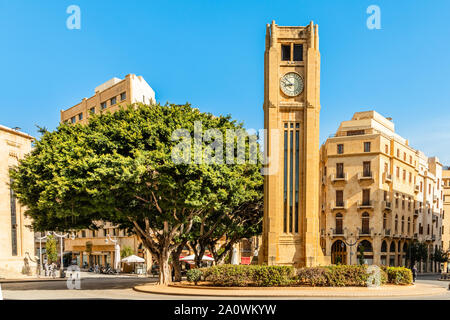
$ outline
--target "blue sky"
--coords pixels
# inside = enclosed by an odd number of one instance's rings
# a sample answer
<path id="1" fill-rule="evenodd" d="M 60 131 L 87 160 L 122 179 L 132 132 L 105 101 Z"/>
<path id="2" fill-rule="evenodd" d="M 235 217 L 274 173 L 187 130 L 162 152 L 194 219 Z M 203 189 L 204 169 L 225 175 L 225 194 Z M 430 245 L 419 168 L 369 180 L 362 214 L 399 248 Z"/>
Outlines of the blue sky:
<path id="1" fill-rule="evenodd" d="M 265 25 L 274 19 L 278 25 L 306 25 L 311 20 L 319 24 L 322 63 L 321 100 L 321 143 L 336 130 L 340 121 L 349 120 L 354 112 L 373 109 L 394 119 L 397 132 L 409 140 L 412 146 L 422 150 L 428 155 L 436 155 L 446 164 L 450 164 L 450 26 L 450 0 L 419 1 L 393 0 L 305 0 L 287 1 L 263 0 L 239 1 L 188 0 L 154 1 L 70 0 L 46 1 L 0 0 L 0 35 L 2 42 L 0 53 L 0 86 L 3 90 L 0 112 L 0 124 L 21 129 L 36 136 L 36 125 L 54 129 L 58 123 L 61 111 L 92 95 L 96 86 L 113 77 L 123 78 L 128 73 L 141 74 L 155 91 L 158 101 L 180 103 L 188 101 L 202 110 L 218 114 L 230 114 L 250 128 L 257 129 L 263 127 L 263 61 Z M 373 3 L 381 8 L 381 30 L 369 30 L 366 26 L 366 8 Z M 66 29 L 66 8 L 73 3 L 81 8 L 81 30 Z"/>

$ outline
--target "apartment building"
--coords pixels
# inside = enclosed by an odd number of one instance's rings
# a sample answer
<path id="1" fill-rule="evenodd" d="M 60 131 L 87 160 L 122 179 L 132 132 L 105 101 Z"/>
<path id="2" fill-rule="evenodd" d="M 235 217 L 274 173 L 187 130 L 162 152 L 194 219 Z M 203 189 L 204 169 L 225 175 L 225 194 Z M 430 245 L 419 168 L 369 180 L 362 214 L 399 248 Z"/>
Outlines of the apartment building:
<path id="1" fill-rule="evenodd" d="M 83 98 L 81 102 L 71 108 L 61 111 L 61 122 L 68 121 L 72 123 L 86 123 L 89 115 L 102 112 L 116 112 L 121 106 L 125 106 L 134 103 L 139 103 L 150 104 L 155 103 L 155 93 L 142 76 L 137 76 L 134 74 L 127 74 L 124 79 L 113 78 L 95 88 L 95 94 L 89 98 Z"/>
<path id="2" fill-rule="evenodd" d="M 124 79 L 114 78 L 100 85 L 95 88 L 95 94 L 89 98 L 85 98 L 78 104 L 66 110 L 61 110 L 61 122 L 65 122 L 86 124 L 91 114 L 106 112 L 114 112 L 125 106 L 135 103 L 151 104 L 156 102 L 154 90 L 149 86 L 142 76 L 137 76 L 134 74 L 127 74 Z M 83 230 L 76 233 L 76 238 L 66 238 L 64 241 L 65 251 L 72 254 L 72 260 L 77 263 L 80 267 L 97 265 L 101 266 L 112 265 L 115 257 L 115 240 L 119 244 L 120 248 L 129 247 L 135 252 L 133 253 L 146 259 L 147 269 L 151 268 L 152 262 L 151 253 L 143 247 L 142 243 L 136 235 L 128 233 L 107 222 L 98 222 L 99 230 Z"/>
<path id="3" fill-rule="evenodd" d="M 449 252 L 450 248 L 450 167 L 444 167 L 442 172 L 443 186 L 443 212 L 442 214 L 443 218 L 442 231 L 441 229 L 442 237 L 442 244 L 444 252 Z"/>
<path id="4" fill-rule="evenodd" d="M 320 149 L 321 199 L 320 227 L 321 231 L 321 245 L 325 254 L 331 256 L 332 263 L 358 264 L 361 246 L 365 263 L 395 266 L 405 266 L 408 243 L 418 241 L 426 243 L 430 254 L 442 246 L 441 232 L 443 209 L 442 165 L 436 157 L 430 158 L 410 146 L 408 141 L 396 133 L 393 121 L 373 111 L 356 112 L 350 121 L 343 121 L 334 135 L 329 137 Z M 423 271 L 434 271 L 438 269 L 438 265 L 429 259 L 418 267 Z"/>
<path id="5" fill-rule="evenodd" d="M 34 233 L 27 227 L 32 222 L 24 216 L 25 208 L 21 206 L 17 200 L 14 192 L 10 187 L 11 179 L 9 173 L 9 168 L 18 165 L 18 161 L 31 151 L 33 137 L 16 129 L 9 128 L 0 125 L 0 249 L 0 277 L 11 278 L 27 274 L 34 274 L 36 271 L 36 261 L 34 253 Z"/>

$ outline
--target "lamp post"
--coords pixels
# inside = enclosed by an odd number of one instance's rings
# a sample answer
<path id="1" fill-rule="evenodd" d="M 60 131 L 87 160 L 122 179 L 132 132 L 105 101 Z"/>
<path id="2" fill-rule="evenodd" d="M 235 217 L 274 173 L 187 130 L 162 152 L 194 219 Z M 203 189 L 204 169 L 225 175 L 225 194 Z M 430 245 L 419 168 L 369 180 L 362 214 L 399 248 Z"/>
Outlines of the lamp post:
<path id="1" fill-rule="evenodd" d="M 343 243 L 349 247 L 350 257 L 350 265 L 352 265 L 352 256 L 353 252 L 352 251 L 352 247 L 356 245 L 358 241 L 357 240 L 356 238 L 355 241 L 353 243 L 346 240 L 346 239 L 347 238 L 343 239 Z M 350 236 L 351 238 L 353 235 L 353 233 L 351 233 Z"/>
<path id="2" fill-rule="evenodd" d="M 47 235 L 48 236 L 45 232 L 43 237 L 38 237 L 40 247 L 39 250 L 39 276 L 42 275 L 42 240 L 47 239 Z M 40 234 L 41 236 L 41 233 Z"/>
<path id="3" fill-rule="evenodd" d="M 105 241 L 107 244 L 110 240 L 114 245 L 115 250 L 114 263 L 114 271 L 116 271 L 117 272 L 119 268 L 118 263 L 119 265 L 120 249 L 119 240 L 111 238 L 111 237 L 108 233 Z"/>
<path id="4" fill-rule="evenodd" d="M 69 236 L 69 234 L 68 233 L 64 235 L 64 234 L 59 235 L 59 234 L 53 231 L 53 235 L 59 238 L 60 244 L 60 278 L 64 278 L 65 277 L 64 274 L 63 257 L 63 247 L 62 243 L 63 239 Z M 73 240 L 75 238 L 73 234 L 72 237 Z"/>

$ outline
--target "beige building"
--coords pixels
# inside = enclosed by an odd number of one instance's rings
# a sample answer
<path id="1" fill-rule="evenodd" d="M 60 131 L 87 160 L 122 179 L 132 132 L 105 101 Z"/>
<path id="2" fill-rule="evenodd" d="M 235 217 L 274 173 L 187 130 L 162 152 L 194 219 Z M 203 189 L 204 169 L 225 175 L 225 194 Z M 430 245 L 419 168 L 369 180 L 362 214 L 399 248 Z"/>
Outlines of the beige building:
<path id="1" fill-rule="evenodd" d="M 443 188 L 443 210 L 442 217 L 443 215 L 442 234 L 442 247 L 445 252 L 450 252 L 450 167 L 444 167 L 442 172 Z"/>
<path id="2" fill-rule="evenodd" d="M 27 226 L 31 224 L 30 220 L 24 216 L 25 208 L 21 206 L 16 199 L 14 193 L 10 188 L 10 183 L 9 168 L 17 165 L 19 159 L 23 158 L 27 153 L 31 151 L 33 137 L 17 130 L 0 125 L 0 249 L 0 277 L 14 277 L 23 274 L 32 274 L 36 272 L 36 262 L 34 254 L 34 234 Z"/>
<path id="3" fill-rule="evenodd" d="M 263 243 L 259 255 L 259 262 L 274 265 L 312 266 L 329 263 L 320 246 L 319 213 L 319 137 L 320 99 L 320 60 L 318 26 L 311 23 L 307 26 L 279 26 L 272 22 L 266 29 L 266 38 L 264 72 L 264 127 L 267 133 L 265 149 L 270 160 L 266 168 L 268 171 L 264 183 L 264 206 Z"/>
<path id="4" fill-rule="evenodd" d="M 133 103 L 139 103 L 150 104 L 155 103 L 155 93 L 142 76 L 137 76 L 133 74 L 127 74 L 125 79 L 113 78 L 95 88 L 95 94 L 89 98 L 85 98 L 78 104 L 66 110 L 61 110 L 61 122 L 68 121 L 72 123 L 86 123 L 90 113 L 109 112 L 114 112 L 120 108 Z"/>
<path id="5" fill-rule="evenodd" d="M 72 123 L 79 123 L 83 124 L 87 123 L 90 114 L 105 112 L 115 112 L 120 108 L 135 103 L 140 103 L 151 104 L 156 102 L 154 90 L 149 86 L 142 76 L 137 76 L 133 74 L 127 74 L 124 79 L 114 78 L 102 84 L 95 88 L 95 95 L 89 98 L 85 98 L 78 104 L 66 110 L 61 111 L 61 122 L 68 121 Z M 69 238 L 65 239 L 64 244 L 66 253 L 72 253 L 72 260 L 77 263 L 80 267 L 98 265 L 100 266 L 113 265 L 115 252 L 115 246 L 112 240 L 117 241 L 122 250 L 125 246 L 130 247 L 136 255 L 140 256 L 147 260 L 147 268 L 151 268 L 151 254 L 143 248 L 142 244 L 137 236 L 126 234 L 124 230 L 119 230 L 117 227 L 105 222 L 106 223 L 99 223 L 100 230 L 87 230 L 79 231 L 75 239 Z"/>
<path id="6" fill-rule="evenodd" d="M 410 146 L 407 140 L 395 133 L 394 122 L 374 111 L 356 112 L 350 121 L 343 121 L 335 134 L 323 144 L 320 151 L 321 155 L 321 243 L 332 263 L 358 264 L 359 246 L 364 248 L 364 263 L 397 266 L 406 266 L 407 244 L 415 240 L 426 243 L 430 254 L 442 246 L 441 232 L 443 213 L 442 165 L 436 157 L 430 158 Z M 419 267 L 421 271 L 437 271 L 438 265 L 429 259 Z"/>

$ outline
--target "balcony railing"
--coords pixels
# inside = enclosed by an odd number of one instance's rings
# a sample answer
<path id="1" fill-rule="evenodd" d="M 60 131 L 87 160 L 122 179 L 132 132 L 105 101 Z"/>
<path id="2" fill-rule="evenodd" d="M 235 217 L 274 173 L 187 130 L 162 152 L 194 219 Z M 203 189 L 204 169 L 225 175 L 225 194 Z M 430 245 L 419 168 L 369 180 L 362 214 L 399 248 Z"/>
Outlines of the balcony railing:
<path id="1" fill-rule="evenodd" d="M 358 180 L 362 181 L 363 180 L 373 180 L 373 172 L 369 171 L 364 171 L 366 172 L 358 173 L 357 178 L 358 176 Z"/>
<path id="2" fill-rule="evenodd" d="M 331 181 L 334 182 L 346 182 L 348 181 L 348 177 L 347 173 L 341 173 L 343 174 L 338 174 L 336 175 L 332 174 L 331 177 Z"/>
<path id="3" fill-rule="evenodd" d="M 383 210 L 386 210 L 391 211 L 392 209 L 392 203 L 388 201 L 384 201 L 382 202 Z"/>
<path id="4" fill-rule="evenodd" d="M 388 173 L 384 172 L 383 175 L 383 179 L 385 183 L 389 183 L 392 182 L 392 175 Z"/>
<path id="5" fill-rule="evenodd" d="M 417 193 L 420 191 L 420 186 L 416 184 L 414 187 L 414 192 Z"/>
<path id="6" fill-rule="evenodd" d="M 347 208 L 347 200 L 343 200 L 345 201 L 338 201 L 332 202 L 330 207 L 331 207 L 332 210 L 346 210 Z"/>
<path id="7" fill-rule="evenodd" d="M 371 233 L 372 229 L 373 228 L 367 229 L 362 229 L 358 228 L 358 236 L 361 237 L 366 237 L 371 236 L 372 232 Z"/>
<path id="8" fill-rule="evenodd" d="M 332 232 L 332 234 L 335 236 L 343 236 L 344 234 L 344 233 L 343 229 L 334 229 L 333 227 Z"/>
<path id="9" fill-rule="evenodd" d="M 362 201 L 361 200 L 357 202 L 357 207 L 360 209 L 373 209 L 374 207 L 373 201 L 372 200 L 368 200 Z"/>
<path id="10" fill-rule="evenodd" d="M 384 237 L 390 237 L 391 233 L 391 230 L 389 229 L 383 229 L 383 233 Z"/>
<path id="11" fill-rule="evenodd" d="M 417 217 L 418 217 L 421 212 L 421 209 L 415 209 L 414 212 L 414 216 Z"/>

